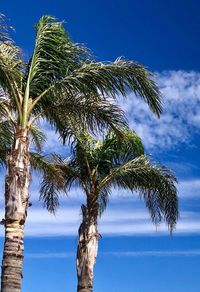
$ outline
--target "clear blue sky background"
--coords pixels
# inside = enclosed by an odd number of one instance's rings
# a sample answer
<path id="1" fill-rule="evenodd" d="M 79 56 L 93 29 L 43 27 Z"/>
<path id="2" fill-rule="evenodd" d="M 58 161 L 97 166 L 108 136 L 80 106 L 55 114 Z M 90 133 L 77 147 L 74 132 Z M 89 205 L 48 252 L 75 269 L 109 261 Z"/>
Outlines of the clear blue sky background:
<path id="1" fill-rule="evenodd" d="M 200 111 L 200 59 L 199 40 L 200 22 L 199 17 L 200 3 L 195 0 L 186 1 L 182 0 L 172 0 L 166 1 L 154 0 L 94 1 L 96 0 L 74 1 L 59 0 L 55 1 L 10 0 L 0 2 L 0 11 L 7 16 L 11 24 L 16 30 L 14 37 L 18 45 L 23 48 L 25 60 L 31 54 L 34 43 L 34 31 L 33 26 L 43 14 L 51 14 L 62 20 L 66 20 L 66 27 L 74 41 L 83 43 L 92 50 L 98 60 L 113 60 L 118 56 L 136 60 L 158 73 L 159 79 L 166 105 L 166 111 L 163 118 L 158 122 L 150 118 L 148 110 L 138 103 L 136 108 L 130 98 L 123 107 L 127 112 L 131 126 L 142 136 L 147 150 L 156 160 L 169 165 L 176 173 L 180 182 L 179 186 L 181 215 L 180 224 L 172 238 L 164 230 L 156 232 L 154 227 L 146 219 L 144 206 L 139 202 L 131 199 L 129 195 L 112 200 L 101 228 L 103 237 L 100 243 L 99 254 L 95 271 L 95 292 L 199 292 L 200 240 L 200 177 L 199 173 Z M 47 213 L 37 213 L 40 205 L 36 203 L 36 210 L 33 221 L 31 221 L 27 231 L 23 287 L 24 292 L 35 292 L 76 291 L 75 259 L 76 241 L 76 230 L 68 232 L 70 228 L 70 218 L 66 218 L 66 228 L 63 222 L 62 230 L 56 232 L 59 227 L 50 221 Z M 79 216 L 79 199 L 71 199 L 63 203 L 65 210 L 75 210 Z M 46 150 L 56 149 L 56 142 L 50 129 L 48 136 L 52 135 Z M 32 191 L 36 202 L 37 194 L 37 187 L 33 182 Z M 77 217 L 76 222 L 72 222 L 71 226 L 77 229 L 81 217 Z M 65 217 L 73 216 L 66 212 Z M 69 236 L 64 236 L 64 229 Z M 3 243 L 1 237 L 1 249 Z"/>

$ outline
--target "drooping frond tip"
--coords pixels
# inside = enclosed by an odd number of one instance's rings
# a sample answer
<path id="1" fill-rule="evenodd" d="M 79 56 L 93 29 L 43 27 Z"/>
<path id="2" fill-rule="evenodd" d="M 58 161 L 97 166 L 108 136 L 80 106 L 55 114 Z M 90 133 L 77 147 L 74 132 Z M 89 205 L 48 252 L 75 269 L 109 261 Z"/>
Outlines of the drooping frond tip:
<path id="1" fill-rule="evenodd" d="M 110 174 L 106 176 L 102 183 L 102 187 L 110 186 L 111 185 L 124 189 L 128 189 L 139 193 L 141 198 L 143 199 L 150 213 L 152 221 L 157 225 L 163 220 L 167 223 L 171 233 L 176 225 L 179 214 L 178 209 L 178 198 L 176 184 L 177 180 L 173 173 L 169 169 L 164 166 L 157 165 L 149 160 L 149 158 L 144 155 L 142 155 L 131 160 L 113 169 Z"/>
<path id="2" fill-rule="evenodd" d="M 9 35 L 8 32 L 10 29 L 14 29 L 6 23 L 6 19 L 5 14 L 4 16 L 1 12 L 0 14 L 0 41 L 3 42 L 12 42 L 12 40 Z"/>

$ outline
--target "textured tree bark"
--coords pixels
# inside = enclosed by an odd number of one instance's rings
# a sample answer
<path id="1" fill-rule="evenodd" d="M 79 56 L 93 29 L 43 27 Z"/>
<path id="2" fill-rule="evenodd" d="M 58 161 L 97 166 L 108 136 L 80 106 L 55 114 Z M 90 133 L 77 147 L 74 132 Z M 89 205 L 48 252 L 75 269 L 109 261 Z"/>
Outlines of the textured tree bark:
<path id="1" fill-rule="evenodd" d="M 79 292 L 89 292 L 93 291 L 93 273 L 97 255 L 98 247 L 99 234 L 97 228 L 97 216 L 98 212 L 94 212 L 90 213 L 89 209 L 86 206 L 82 205 L 82 213 L 83 219 L 81 224 L 79 228 L 79 238 L 77 252 L 77 258 L 76 262 L 78 283 L 77 290 Z"/>
<path id="2" fill-rule="evenodd" d="M 27 213 L 29 194 L 30 171 L 29 150 L 29 146 L 28 133 L 27 129 L 17 129 L 15 135 L 14 144 L 8 157 L 7 166 L 7 173 L 5 187 L 5 238 L 2 264 L 1 285 L 1 292 L 21 292 L 22 272 L 23 263 L 24 241 L 24 229 Z"/>

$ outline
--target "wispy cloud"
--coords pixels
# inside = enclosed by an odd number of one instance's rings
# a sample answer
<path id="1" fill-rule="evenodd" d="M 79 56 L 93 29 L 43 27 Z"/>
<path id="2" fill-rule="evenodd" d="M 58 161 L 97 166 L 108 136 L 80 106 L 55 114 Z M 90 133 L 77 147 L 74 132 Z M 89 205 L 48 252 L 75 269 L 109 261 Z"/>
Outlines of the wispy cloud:
<path id="1" fill-rule="evenodd" d="M 157 228 L 152 224 L 148 213 L 145 209 L 145 207 L 137 209 L 133 206 L 129 206 L 125 205 L 123 209 L 120 207 L 113 209 L 111 205 L 99 221 L 99 230 L 102 236 L 112 236 L 129 235 L 134 236 L 150 234 L 156 236 L 165 234 L 169 234 L 167 226 L 164 224 L 159 225 Z M 56 216 L 51 215 L 45 210 L 38 208 L 33 208 L 29 213 L 26 226 L 26 236 L 42 237 L 47 236 L 77 236 L 78 230 L 81 221 L 80 206 L 73 207 L 69 206 L 59 210 Z M 196 212 L 182 212 L 174 235 L 189 234 L 200 234 L 200 215 Z M 3 227 L 0 233 L 0 235 L 3 235 Z"/>
<path id="2" fill-rule="evenodd" d="M 184 256 L 200 256 L 200 250 L 171 250 L 173 251 L 167 250 L 162 251 L 158 250 L 152 250 L 150 251 L 132 251 L 118 252 L 120 251 L 113 252 L 115 251 L 101 253 L 100 255 L 106 256 L 123 257 L 165 257 Z"/>
<path id="3" fill-rule="evenodd" d="M 150 111 L 147 105 L 138 98 L 136 98 L 131 94 L 126 101 L 121 101 L 121 105 L 128 117 L 131 126 L 142 138 L 146 147 L 151 150 L 160 148 L 164 149 L 173 147 L 180 143 L 191 143 L 192 138 L 192 134 L 195 130 L 199 132 L 200 126 L 200 72 L 171 71 L 167 71 L 158 74 L 158 80 L 163 98 L 164 102 L 164 111 L 159 121 Z"/>
<path id="4" fill-rule="evenodd" d="M 200 198 L 200 179 L 191 179 L 189 180 L 185 180 L 180 182 L 179 187 L 179 191 L 180 197 L 187 198 Z"/>
<path id="5" fill-rule="evenodd" d="M 54 258 L 59 259 L 63 259 L 68 258 L 75 257 L 75 253 L 70 252 L 66 253 L 62 252 L 64 253 L 26 253 L 25 256 L 26 259 L 52 259 Z"/>
<path id="6" fill-rule="evenodd" d="M 150 234 L 156 236 L 169 233 L 166 225 L 162 224 L 156 229 L 152 222 L 143 202 L 139 199 L 137 194 L 135 195 L 129 192 L 124 192 L 113 190 L 108 207 L 99 221 L 99 227 L 100 233 L 104 236 L 131 235 L 141 235 Z M 28 218 L 26 226 L 26 236 L 76 236 L 78 231 L 79 224 L 81 223 L 81 217 L 80 206 L 85 200 L 85 198 L 81 192 L 75 187 L 69 197 L 62 198 L 61 202 L 61 206 L 55 216 L 50 214 L 38 204 L 34 204 L 29 210 L 28 214 Z M 181 210 L 181 217 L 177 225 L 177 228 L 174 234 L 200 234 L 200 216 L 198 212 L 189 212 L 185 210 Z M 184 180 L 179 183 L 179 190 L 181 202 L 185 202 L 189 199 L 191 203 L 200 196 L 200 179 L 194 179 L 192 180 Z M 37 197 L 37 185 L 34 185 L 33 190 L 32 188 L 34 203 Z M 3 219 L 3 211 L 0 215 Z"/>
<path id="7" fill-rule="evenodd" d="M 195 250 L 196 249 L 192 250 L 152 250 L 132 251 L 115 251 L 103 252 L 99 252 L 98 256 L 101 257 L 152 257 L 181 257 L 185 256 L 189 257 L 194 256 L 200 256 L 200 251 L 199 249 Z M 25 256 L 26 259 L 60 259 L 73 258 L 77 255 L 76 254 L 72 252 L 63 252 L 59 253 L 26 253 Z"/>

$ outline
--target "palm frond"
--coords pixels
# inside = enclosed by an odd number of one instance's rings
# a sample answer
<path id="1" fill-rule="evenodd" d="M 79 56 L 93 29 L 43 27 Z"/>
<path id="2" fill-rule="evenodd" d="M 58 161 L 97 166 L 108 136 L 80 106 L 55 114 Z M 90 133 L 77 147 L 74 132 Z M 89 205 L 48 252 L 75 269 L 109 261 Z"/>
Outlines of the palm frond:
<path id="1" fill-rule="evenodd" d="M 63 22 L 58 22 L 54 17 L 50 16 L 43 16 L 40 20 L 36 27 L 36 39 L 34 52 L 29 64 L 27 72 L 27 82 L 30 86 L 30 96 L 33 98 L 39 95 L 51 85 L 53 81 L 57 81 L 59 80 L 77 67 L 77 63 L 82 55 L 86 53 L 86 50 L 81 46 L 77 44 L 72 43 L 63 26 Z"/>
<path id="2" fill-rule="evenodd" d="M 175 184 L 177 180 L 173 173 L 169 169 L 164 166 L 160 166 L 153 163 L 145 156 L 140 156 L 118 167 L 114 168 L 111 172 L 101 183 L 99 188 L 104 187 L 111 184 L 114 186 L 138 192 L 145 202 L 148 209 L 149 209 L 151 216 L 153 222 L 157 224 L 161 221 L 162 217 L 166 221 L 171 231 L 173 230 L 176 224 L 178 216 L 178 203 L 177 190 Z"/>
<path id="3" fill-rule="evenodd" d="M 42 148 L 43 145 L 46 140 L 46 137 L 44 133 L 40 127 L 35 124 L 32 124 L 29 131 L 30 133 L 30 135 L 32 139 L 32 141 L 35 147 L 38 152 L 41 152 Z"/>
<path id="4" fill-rule="evenodd" d="M 134 131 L 132 131 L 127 128 L 121 128 L 119 134 L 117 134 L 112 130 L 107 134 L 101 143 L 96 143 L 96 146 L 93 151 L 93 160 L 98 167 L 98 178 L 101 179 L 110 173 L 113 168 L 124 164 L 128 161 L 140 155 L 144 154 L 144 149 L 141 140 Z"/>
<path id="5" fill-rule="evenodd" d="M 132 61 L 128 61 L 121 58 L 119 58 L 112 63 L 86 62 L 81 68 L 76 70 L 72 75 L 73 80 L 77 80 L 78 85 L 82 87 L 82 93 L 86 90 L 94 91 L 99 90 L 103 94 L 109 95 L 110 94 L 114 97 L 120 93 L 125 96 L 126 96 L 128 90 L 133 91 L 137 95 L 143 97 L 150 107 L 153 112 L 159 116 L 161 112 L 161 102 L 159 90 L 155 83 L 153 79 L 153 74 L 141 65 L 138 64 Z"/>
<path id="6" fill-rule="evenodd" d="M 0 42 L 4 42 L 8 43 L 12 42 L 12 40 L 9 35 L 8 32 L 8 31 L 12 29 L 13 28 L 6 23 L 6 19 L 5 14 L 4 16 L 1 12 L 0 14 Z"/>
<path id="7" fill-rule="evenodd" d="M 123 127 L 127 127 L 127 122 L 123 112 L 117 105 L 110 101 L 102 100 L 97 101 L 86 97 L 82 96 L 75 99 L 71 102 L 65 103 L 65 106 L 60 108 L 58 115 L 64 121 L 66 121 L 66 125 L 63 125 L 63 129 L 60 127 L 60 133 L 65 141 L 68 136 L 68 127 L 70 126 L 70 122 L 67 123 L 67 121 L 73 121 L 73 124 L 78 125 L 79 132 L 86 130 L 94 134 L 101 132 L 106 129 L 113 129 L 113 131 Z"/>
<path id="8" fill-rule="evenodd" d="M 66 192 L 70 190 L 71 186 L 78 178 L 78 173 L 68 160 L 64 160 L 59 156 L 54 154 L 52 157 L 53 158 L 51 164 L 50 164 L 53 171 L 45 171 L 41 185 L 40 192 L 40 198 L 43 202 L 44 206 L 46 207 L 49 212 L 55 213 L 56 210 L 59 205 L 59 199 L 61 192 Z"/>
<path id="9" fill-rule="evenodd" d="M 10 122 L 6 120 L 2 120 L 1 122 L 0 120 L 0 138 L 1 136 L 0 143 L 0 165 L 5 167 L 6 163 L 7 156 L 11 148 L 11 146 L 13 142 L 14 135 L 13 132 L 13 128 L 10 123 Z"/>
<path id="10" fill-rule="evenodd" d="M 33 169 L 42 173 L 42 179 L 40 191 L 40 199 L 43 200 L 44 205 L 50 212 L 54 213 L 59 204 L 58 197 L 60 190 L 64 188 L 64 180 L 62 174 L 62 172 L 57 168 L 56 167 L 54 163 L 45 157 L 37 153 L 31 152 L 30 155 L 30 159 L 31 165 Z"/>
<path id="11" fill-rule="evenodd" d="M 0 43 L 0 86 L 3 88 L 4 92 L 9 94 L 9 97 L 14 99 L 15 97 L 19 99 L 19 89 L 21 86 L 21 82 L 22 76 L 21 69 L 23 65 L 23 63 L 21 59 L 21 53 L 19 48 L 12 44 L 1 42 Z"/>
<path id="12" fill-rule="evenodd" d="M 10 122 L 7 120 L 2 119 L 0 122 L 0 130 L 1 142 L 3 142 L 9 150 L 9 148 L 10 148 L 12 144 L 14 139 L 13 128 Z"/>
<path id="13" fill-rule="evenodd" d="M 50 180 L 48 176 L 45 176 L 42 182 L 40 190 L 40 200 L 44 201 L 43 202 L 44 207 L 51 213 L 55 214 L 56 210 L 59 206 L 60 189 L 56 183 L 51 179 Z"/>
<path id="14" fill-rule="evenodd" d="M 160 116 L 162 109 L 160 92 L 154 80 L 154 75 L 144 67 L 132 61 L 129 61 L 119 58 L 112 63 L 104 63 L 86 60 L 82 62 L 82 66 L 75 68 L 72 72 L 62 79 L 54 81 L 48 91 L 63 91 L 67 95 L 74 96 L 81 93 L 85 95 L 96 95 L 99 91 L 102 95 L 109 96 L 116 98 L 117 95 L 121 94 L 125 96 L 130 92 L 133 92 L 137 95 L 143 98 L 153 112 L 158 116 Z"/>
<path id="15" fill-rule="evenodd" d="M 101 188 L 98 195 L 99 212 L 99 216 L 101 216 L 105 210 L 107 206 L 109 201 L 109 197 L 111 194 L 111 189 L 108 187 L 104 188 Z"/>

